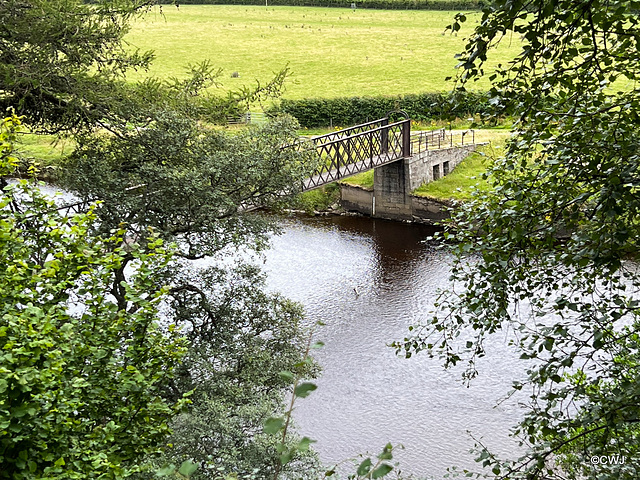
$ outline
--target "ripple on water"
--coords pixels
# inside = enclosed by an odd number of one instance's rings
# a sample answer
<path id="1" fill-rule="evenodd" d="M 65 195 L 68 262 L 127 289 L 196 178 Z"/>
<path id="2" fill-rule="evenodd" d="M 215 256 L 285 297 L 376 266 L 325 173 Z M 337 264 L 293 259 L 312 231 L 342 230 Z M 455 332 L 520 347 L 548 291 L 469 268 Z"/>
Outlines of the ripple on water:
<path id="1" fill-rule="evenodd" d="M 318 219 L 283 219 L 284 233 L 274 238 L 265 263 L 270 288 L 304 304 L 309 322 L 324 321 L 316 337 L 326 345 L 315 354 L 324 371 L 317 382 L 319 387 L 311 396 L 298 402 L 295 414 L 299 432 L 316 440 L 316 449 L 325 463 L 331 464 L 364 452 L 377 453 L 388 442 L 405 445 L 396 455 L 404 472 L 428 477 L 441 478 L 450 466 L 476 467 L 472 456 L 468 453 L 474 442 L 468 432 L 502 453 L 514 453 L 515 443 L 507 434 L 519 416 L 514 400 L 496 407 L 496 403 L 508 390 L 514 375 L 513 362 L 515 355 L 507 349 L 503 338 L 491 338 L 489 342 L 491 353 L 480 362 L 481 375 L 467 389 L 460 381 L 461 370 L 444 371 L 439 361 L 420 354 L 408 360 L 397 356 L 387 344 L 408 334 L 408 326 L 428 317 L 438 289 L 447 286 L 450 258 L 446 252 L 434 249 L 422 241 L 434 232 L 425 226 L 350 217 L 326 218 Z"/>

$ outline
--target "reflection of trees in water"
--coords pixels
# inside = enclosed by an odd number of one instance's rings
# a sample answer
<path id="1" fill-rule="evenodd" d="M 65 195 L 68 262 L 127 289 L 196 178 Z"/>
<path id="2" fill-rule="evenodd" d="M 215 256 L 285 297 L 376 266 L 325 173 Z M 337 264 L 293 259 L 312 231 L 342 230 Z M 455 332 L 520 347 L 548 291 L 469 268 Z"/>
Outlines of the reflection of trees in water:
<path id="1" fill-rule="evenodd" d="M 410 224 L 401 222 L 365 217 L 341 216 L 333 218 L 329 221 L 343 230 L 369 237 L 374 242 L 379 275 L 384 277 L 388 273 L 395 272 L 401 269 L 411 268 L 417 256 L 430 248 L 424 240 L 438 231 L 437 227 L 421 224 Z"/>

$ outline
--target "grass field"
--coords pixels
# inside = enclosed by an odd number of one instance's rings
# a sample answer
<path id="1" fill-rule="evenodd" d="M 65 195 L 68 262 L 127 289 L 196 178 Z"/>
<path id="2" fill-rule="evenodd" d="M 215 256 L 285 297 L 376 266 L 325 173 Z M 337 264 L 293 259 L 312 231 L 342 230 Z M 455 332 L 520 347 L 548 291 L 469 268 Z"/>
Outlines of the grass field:
<path id="1" fill-rule="evenodd" d="M 132 47 L 155 51 L 156 59 L 149 72 L 133 72 L 129 78 L 136 79 L 148 74 L 162 78 L 183 75 L 187 63 L 194 63 L 208 59 L 224 71 L 221 78 L 225 89 L 237 89 L 240 85 L 266 81 L 288 64 L 292 72 L 284 96 L 288 98 L 387 95 L 447 90 L 452 86 L 443 79 L 456 73 L 454 54 L 463 49 L 465 36 L 469 34 L 480 17 L 478 12 L 469 14 L 467 23 L 456 37 L 444 31 L 455 12 L 429 11 L 377 10 L 292 7 L 258 7 L 202 5 L 184 5 L 159 8 L 137 22 L 126 38 Z M 503 62 L 513 55 L 519 42 L 501 46 L 494 56 Z M 480 82 L 476 85 L 478 89 L 486 88 L 489 84 Z M 239 78 L 231 78 L 232 72 L 238 72 Z"/>
<path id="2" fill-rule="evenodd" d="M 61 157 L 72 152 L 75 147 L 74 141 L 67 139 L 59 138 L 53 135 L 33 134 L 25 131 L 18 134 L 16 145 L 18 155 L 29 165 L 33 165 L 40 169 L 50 167 L 57 164 Z"/>

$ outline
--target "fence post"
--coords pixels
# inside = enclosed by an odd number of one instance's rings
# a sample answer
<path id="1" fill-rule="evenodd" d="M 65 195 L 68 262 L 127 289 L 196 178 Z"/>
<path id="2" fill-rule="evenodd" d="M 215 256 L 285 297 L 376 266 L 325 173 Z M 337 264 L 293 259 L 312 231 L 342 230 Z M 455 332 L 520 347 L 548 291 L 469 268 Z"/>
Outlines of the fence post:
<path id="1" fill-rule="evenodd" d="M 411 157 L 411 141 L 410 134 L 411 136 L 410 126 L 410 120 L 405 120 L 402 126 L 402 133 L 403 137 L 402 146 L 402 156 L 406 158 Z"/>

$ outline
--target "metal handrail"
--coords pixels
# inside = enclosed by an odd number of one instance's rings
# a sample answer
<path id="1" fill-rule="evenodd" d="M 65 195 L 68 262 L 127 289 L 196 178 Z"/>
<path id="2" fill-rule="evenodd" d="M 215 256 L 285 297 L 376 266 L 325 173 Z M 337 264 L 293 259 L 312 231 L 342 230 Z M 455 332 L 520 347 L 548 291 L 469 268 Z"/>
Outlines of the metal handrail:
<path id="1" fill-rule="evenodd" d="M 314 140 L 339 135 L 343 134 L 350 131 L 359 129 L 364 128 L 370 125 L 383 122 L 389 118 L 382 118 L 384 119 L 379 119 L 367 122 L 366 123 L 344 129 L 338 131 L 325 134 L 314 137 L 310 140 L 316 141 Z M 345 137 L 340 137 L 343 138 Z"/>
<path id="2" fill-rule="evenodd" d="M 316 147 L 320 147 L 328 145 L 334 143 L 351 139 L 355 138 L 380 131 L 388 130 L 394 127 L 408 123 L 411 120 L 404 120 L 396 122 L 390 124 L 386 124 L 376 128 L 368 130 L 352 135 L 329 141 L 329 142 L 321 144 L 316 144 Z M 322 137 L 315 137 L 311 139 L 315 144 L 315 140 Z M 375 123 L 374 121 L 369 123 Z"/>

